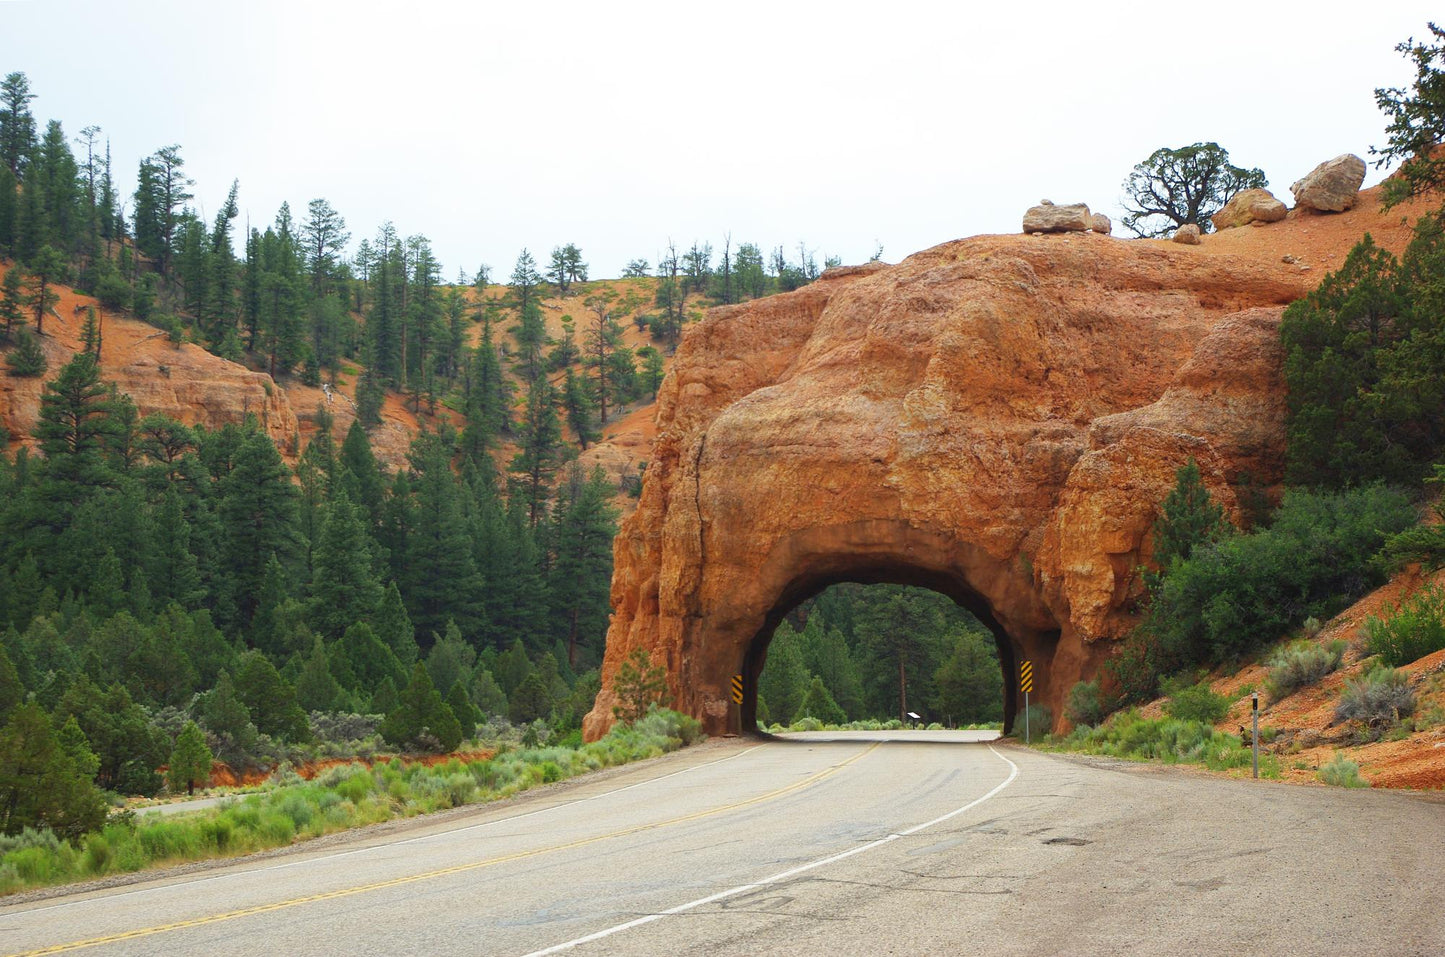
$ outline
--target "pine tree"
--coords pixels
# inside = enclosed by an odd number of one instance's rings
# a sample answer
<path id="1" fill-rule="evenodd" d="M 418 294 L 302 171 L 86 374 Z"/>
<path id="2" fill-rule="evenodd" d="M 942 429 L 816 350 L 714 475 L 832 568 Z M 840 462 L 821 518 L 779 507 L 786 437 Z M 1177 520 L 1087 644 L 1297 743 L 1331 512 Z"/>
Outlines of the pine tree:
<path id="1" fill-rule="evenodd" d="M 827 724 L 840 724 L 846 721 L 847 717 L 825 686 L 821 678 L 815 675 L 811 679 L 808 687 L 792 719 L 794 723 L 805 717 L 810 717 Z"/>
<path id="2" fill-rule="evenodd" d="M 479 711 L 470 701 L 464 683 L 458 682 L 451 686 L 451 689 L 444 698 L 444 702 L 456 718 L 462 739 L 470 739 L 475 733 L 475 729 L 482 716 Z"/>
<path id="3" fill-rule="evenodd" d="M 484 323 L 481 340 L 475 352 L 472 368 L 473 377 L 466 405 L 467 424 L 462 435 L 461 450 L 473 463 L 491 469 L 491 461 L 488 454 L 500 444 L 500 434 L 511 427 L 510 412 L 512 401 L 511 383 L 504 375 L 492 337 L 491 322 Z"/>
<path id="4" fill-rule="evenodd" d="M 410 459 L 415 480 L 411 531 L 406 544 L 405 592 L 412 621 L 423 636 L 441 632 L 450 618 L 468 632 L 477 630 L 479 623 L 481 581 L 477 574 L 463 517 L 461 490 L 451 468 L 449 453 L 439 436 L 423 434 L 413 444 Z"/>
<path id="5" fill-rule="evenodd" d="M 18 707 L 0 731 L 0 834 L 13 835 L 25 828 L 49 828 L 61 837 L 74 839 L 101 826 L 107 814 L 105 799 L 62 746 L 49 719 L 39 704 L 31 703 Z"/>
<path id="6" fill-rule="evenodd" d="M 561 432 L 555 409 L 555 391 L 545 378 L 538 377 L 529 387 L 526 415 L 519 431 L 520 449 L 511 462 L 514 492 L 526 506 L 529 524 L 534 528 L 544 516 L 552 482 L 560 464 L 562 451 Z"/>
<path id="7" fill-rule="evenodd" d="M 322 639 L 315 636 L 310 652 L 297 678 L 296 691 L 298 704 L 307 711 L 332 711 L 342 693 L 342 688 L 331 673 L 329 657 Z"/>
<path id="8" fill-rule="evenodd" d="M 34 154 L 34 161 L 26 174 L 26 191 L 37 190 L 43 193 L 43 202 L 47 215 L 49 230 L 43 240 L 61 252 L 63 260 L 80 251 L 84 229 L 81 193 L 78 180 L 78 167 L 60 123 L 51 119 Z"/>
<path id="9" fill-rule="evenodd" d="M 424 665 L 419 662 L 413 668 L 408 685 L 399 693 L 397 706 L 388 713 L 378 729 L 384 739 L 393 745 L 413 747 L 438 746 L 442 751 L 453 751 L 461 741 L 461 729 L 457 719 L 435 688 Z"/>
<path id="10" fill-rule="evenodd" d="M 36 94 L 30 92 L 29 81 L 23 72 L 11 72 L 0 83 L 0 163 L 4 164 L 15 180 L 24 180 L 27 165 L 36 145 L 35 122 L 28 103 L 36 98 Z"/>
<path id="11" fill-rule="evenodd" d="M 0 255 L 15 256 L 17 217 L 19 213 L 20 200 L 17 181 L 7 166 L 0 162 Z"/>
<path id="12" fill-rule="evenodd" d="M 952 639 L 952 654 L 935 671 L 937 694 L 935 706 L 943 716 L 958 724 L 1002 720 L 1003 680 L 993 636 L 974 628 L 960 630 Z"/>
<path id="13" fill-rule="evenodd" d="M 637 647 L 621 663 L 613 680 L 612 688 L 620 702 L 613 707 L 614 717 L 629 723 L 635 722 L 644 716 L 651 705 L 662 701 L 666 693 L 666 673 L 664 667 L 652 663 L 651 655 L 643 649 Z"/>
<path id="14" fill-rule="evenodd" d="M 388 679 L 395 684 L 404 679 L 406 671 L 393 653 L 366 622 L 359 621 L 349 626 L 333 650 L 333 657 L 339 656 L 345 660 L 345 669 L 353 679 L 348 690 L 361 690 L 370 695 Z"/>
<path id="15" fill-rule="evenodd" d="M 435 687 L 451 690 L 455 684 L 468 685 L 476 657 L 475 651 L 463 638 L 460 630 L 454 622 L 448 621 L 444 636 L 433 645 L 426 658 L 426 665 Z"/>
<path id="16" fill-rule="evenodd" d="M 65 527 L 74 508 L 94 490 L 114 483 L 114 474 L 105 456 L 106 444 L 116 431 L 111 390 L 100 380 L 95 356 L 80 352 L 62 368 L 55 379 L 47 383 L 41 401 L 40 421 L 34 429 L 46 461 L 44 482 L 40 486 L 42 496 L 60 511 L 47 517 L 54 527 Z"/>
<path id="17" fill-rule="evenodd" d="M 48 368 L 48 362 L 38 339 L 27 330 L 22 330 L 17 337 L 17 346 L 5 356 L 12 376 L 23 378 L 28 377 L 33 378 L 43 376 Z"/>
<path id="18" fill-rule="evenodd" d="M 789 722 L 797 712 L 807 691 L 810 677 L 803 659 L 801 644 L 797 634 L 788 622 L 778 624 L 768 648 L 766 666 L 759 678 L 758 687 L 759 695 L 767 700 L 771 717 L 778 722 Z"/>
<path id="19" fill-rule="evenodd" d="M 547 718 L 553 711 L 553 700 L 546 683 L 535 670 L 526 677 L 510 697 L 508 713 L 509 720 L 514 724 L 527 724 L 537 720 Z"/>
<path id="20" fill-rule="evenodd" d="M 415 630 L 407 614 L 400 592 L 395 581 L 389 581 L 374 620 L 375 631 L 380 639 L 393 653 L 407 670 L 416 662 L 419 652 L 415 636 Z"/>
<path id="21" fill-rule="evenodd" d="M 0 84 L 0 163 L 4 163 L 14 179 L 25 179 L 26 164 L 35 148 L 35 119 L 30 112 L 30 100 L 35 100 L 35 94 L 30 93 L 30 82 L 26 75 L 16 72 L 7 75 Z"/>
<path id="22" fill-rule="evenodd" d="M 1166 573 L 1177 563 L 1188 559 L 1195 548 L 1224 537 L 1230 530 L 1223 508 L 1212 500 L 1204 484 L 1197 462 L 1192 457 L 1176 471 L 1176 484 L 1162 504 L 1161 513 L 1153 525 L 1154 558 L 1161 575 Z"/>
<path id="23" fill-rule="evenodd" d="M 20 268 L 15 265 L 5 272 L 3 283 L 0 287 L 0 338 L 7 341 L 13 338 L 25 322 L 23 308 L 25 299 L 23 290 L 24 280 Z"/>
<path id="24" fill-rule="evenodd" d="M 295 491 L 290 481 L 290 474 L 270 438 L 260 431 L 250 431 L 239 447 L 231 471 L 218 483 L 219 499 L 217 510 L 224 532 L 224 559 L 229 592 L 237 610 L 240 625 L 248 625 L 254 615 L 267 561 L 275 554 L 286 565 L 296 549 L 295 510 Z"/>
<path id="25" fill-rule="evenodd" d="M 179 221 L 178 212 L 193 195 L 185 190 L 195 183 L 183 173 L 184 161 L 180 155 L 180 145 L 173 144 L 156 151 L 150 159 L 154 172 L 159 233 L 159 257 L 162 276 L 169 276 L 174 252 L 176 228 Z M 138 189 L 136 200 L 138 218 L 141 200 Z"/>
<path id="26" fill-rule="evenodd" d="M 101 357 L 102 349 L 102 331 L 97 311 L 92 305 L 86 308 L 86 317 L 83 323 L 81 336 L 82 346 L 82 351 L 94 354 L 98 361 Z"/>
<path id="27" fill-rule="evenodd" d="M 59 297 L 50 287 L 64 277 L 66 270 L 65 258 L 52 246 L 43 245 L 30 263 L 31 278 L 30 285 L 30 292 L 27 302 L 33 312 L 36 335 L 43 335 L 43 324 L 46 313 L 52 313 Z"/>
<path id="28" fill-rule="evenodd" d="M 381 600 L 383 591 L 375 571 L 374 545 L 368 530 L 364 510 L 352 504 L 345 491 L 341 489 L 325 507 L 325 520 L 313 556 L 313 578 L 311 586 L 312 625 L 324 637 L 337 637 L 354 623 L 369 619 Z"/>
<path id="29" fill-rule="evenodd" d="M 372 529 L 380 526 L 385 496 L 385 484 L 372 450 L 365 429 L 357 419 L 353 421 L 342 444 L 338 458 L 338 485 L 352 501 L 365 509 Z"/>
<path id="30" fill-rule="evenodd" d="M 550 590 L 555 602 L 553 633 L 567 634 L 567 662 L 573 668 L 579 665 L 579 648 L 600 648 L 607 629 L 611 610 L 612 542 L 616 534 L 618 513 L 610 504 L 611 487 L 601 467 L 597 465 L 586 481 L 582 480 L 580 466 L 573 464 L 566 484 L 569 490 L 566 506 L 558 515 L 552 576 L 559 586 Z"/>
<path id="31" fill-rule="evenodd" d="M 301 233 L 306 249 L 306 258 L 311 274 L 312 290 L 317 297 L 324 297 L 328 291 L 337 266 L 337 260 L 350 240 L 350 233 L 346 231 L 345 219 L 322 197 L 310 201 L 308 205 L 308 216 Z"/>
<path id="32" fill-rule="evenodd" d="M 173 793 L 178 793 L 183 787 L 189 795 L 193 795 L 198 784 L 204 787 L 208 784 L 213 760 L 212 753 L 199 726 L 193 721 L 188 721 L 178 736 L 169 760 L 167 775 L 168 786 Z"/>
<path id="33" fill-rule="evenodd" d="M 258 731 L 292 742 L 304 742 L 310 740 L 309 726 L 306 717 L 297 704 L 294 690 L 281 676 L 264 654 L 254 650 L 245 654 L 238 660 L 235 687 L 238 696 L 246 706 Z"/>
<path id="34" fill-rule="evenodd" d="M 569 366 L 566 371 L 562 393 L 562 403 L 568 424 L 582 450 L 598 439 L 597 432 L 592 423 L 593 403 L 582 380 L 575 375 Z"/>

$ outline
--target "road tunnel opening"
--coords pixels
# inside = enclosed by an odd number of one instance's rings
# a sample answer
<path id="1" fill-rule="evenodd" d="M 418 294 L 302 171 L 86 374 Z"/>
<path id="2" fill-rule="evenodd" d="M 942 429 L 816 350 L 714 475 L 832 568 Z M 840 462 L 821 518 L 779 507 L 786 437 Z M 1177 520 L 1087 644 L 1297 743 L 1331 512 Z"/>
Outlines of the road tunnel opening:
<path id="1" fill-rule="evenodd" d="M 1017 648 L 980 596 L 955 577 L 919 569 L 880 567 L 796 580 L 785 590 L 746 649 L 742 665 L 743 701 L 739 709 L 741 729 L 746 732 L 811 717 L 827 724 L 871 719 L 953 727 L 1002 721 L 1007 732 L 1019 707 L 1016 694 Z"/>

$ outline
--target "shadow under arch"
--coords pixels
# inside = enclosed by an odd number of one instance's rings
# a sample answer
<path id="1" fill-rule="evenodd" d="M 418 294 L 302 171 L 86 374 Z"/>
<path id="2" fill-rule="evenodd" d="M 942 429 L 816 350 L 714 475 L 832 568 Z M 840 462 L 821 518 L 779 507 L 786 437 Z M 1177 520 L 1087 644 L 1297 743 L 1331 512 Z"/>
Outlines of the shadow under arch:
<path id="1" fill-rule="evenodd" d="M 760 676 L 766 663 L 767 651 L 777 627 L 793 609 L 833 585 L 843 583 L 903 585 L 924 588 L 944 595 L 969 612 L 994 635 L 1003 680 L 1004 698 L 1004 734 L 1010 733 L 1020 705 L 1016 674 L 1023 651 L 998 621 L 988 603 L 959 573 L 929 568 L 896 560 L 864 560 L 844 563 L 839 569 L 804 571 L 787 584 L 747 647 L 741 667 L 744 695 L 739 712 L 742 733 L 757 733 L 757 691 Z"/>

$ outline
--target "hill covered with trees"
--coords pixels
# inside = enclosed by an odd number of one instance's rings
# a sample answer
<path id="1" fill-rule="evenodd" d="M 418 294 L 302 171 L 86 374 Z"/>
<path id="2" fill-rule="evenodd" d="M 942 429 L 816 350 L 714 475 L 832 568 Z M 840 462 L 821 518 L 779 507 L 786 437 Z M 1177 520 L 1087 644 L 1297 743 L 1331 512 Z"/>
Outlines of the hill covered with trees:
<path id="1" fill-rule="evenodd" d="M 108 144 L 96 125 L 70 137 L 57 119 L 38 124 L 26 76 L 9 73 L 0 89 L 0 370 L 34 405 L 5 419 L 0 487 L 0 791 L 69 793 L 69 810 L 35 809 L 5 818 L 0 830 L 62 820 L 92 827 L 94 788 L 149 795 L 163 786 L 158 768 L 174 765 L 172 788 L 195 785 L 199 730 L 210 753 L 236 767 L 266 767 L 286 757 L 376 747 L 449 751 L 486 719 L 511 720 L 542 740 L 574 729 L 596 692 L 619 503 L 636 490 L 644 460 L 599 468 L 595 445 L 619 418 L 651 403 L 682 329 L 706 307 L 799 287 L 821 272 L 806 246 L 797 259 L 747 243 L 670 245 L 657 265 L 634 259 L 619 280 L 594 280 L 579 247 L 565 242 L 540 259 L 524 249 L 501 283 L 484 264 L 448 283 L 426 237 L 385 224 L 356 244 L 343 214 L 323 198 L 279 209 L 270 224 L 241 228 L 238 182 L 210 220 L 197 213 L 181 145 L 165 145 L 137 162 L 134 192 L 123 195 Z M 301 412 L 290 435 L 249 408 L 153 410 L 148 390 L 129 395 L 113 383 L 170 374 L 168 354 L 211 355 L 212 393 L 259 376 L 267 398 Z"/>

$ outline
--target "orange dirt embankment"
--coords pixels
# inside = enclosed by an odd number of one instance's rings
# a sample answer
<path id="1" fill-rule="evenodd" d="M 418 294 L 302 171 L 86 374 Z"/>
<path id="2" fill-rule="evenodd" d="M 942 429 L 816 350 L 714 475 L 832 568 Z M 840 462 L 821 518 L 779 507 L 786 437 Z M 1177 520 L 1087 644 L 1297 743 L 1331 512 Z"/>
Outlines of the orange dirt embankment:
<path id="1" fill-rule="evenodd" d="M 1376 787 L 1445 789 L 1445 720 L 1399 739 L 1353 744 L 1353 730 L 1336 722 L 1334 712 L 1347 681 L 1358 677 L 1375 663 L 1365 652 L 1365 623 L 1370 617 L 1383 618 L 1425 585 L 1445 586 L 1445 571 L 1426 576 L 1413 569 L 1399 575 L 1327 622 L 1314 641 L 1324 646 L 1341 639 L 1349 643 L 1341 667 L 1317 683 L 1300 689 L 1280 701 L 1270 703 L 1266 691 L 1268 655 L 1230 675 L 1216 675 L 1211 682 L 1214 691 L 1234 700 L 1229 712 L 1216 728 L 1232 734 L 1249 727 L 1251 719 L 1251 690 L 1260 692 L 1260 726 L 1276 735 L 1262 750 L 1276 756 L 1286 779 L 1303 783 L 1317 782 L 1316 770 L 1339 752 L 1360 765 L 1362 776 Z M 1416 695 L 1415 715 L 1445 714 L 1445 650 L 1403 666 Z M 1163 698 L 1140 709 L 1147 718 L 1163 715 Z"/>
<path id="2" fill-rule="evenodd" d="M 223 787 L 256 786 L 268 780 L 276 769 L 236 772 L 223 762 L 213 762 L 208 787 Z M 292 766 L 292 770 L 304 780 L 311 780 L 333 767 L 356 764 L 371 768 L 389 762 L 399 756 L 395 755 L 378 755 L 372 758 L 336 758 L 315 760 Z M 445 754 L 399 755 L 404 764 L 431 767 L 454 760 L 469 762 L 491 759 L 497 753 L 491 749 L 478 749 Z"/>
<path id="3" fill-rule="evenodd" d="M 172 345 L 165 332 L 134 319 L 102 310 L 97 300 L 62 286 L 52 287 L 60 299 L 45 319 L 41 344 L 49 364 L 46 377 L 19 378 L 0 372 L 0 422 L 9 451 L 20 444 L 33 445 L 44 383 L 79 351 L 87 308 L 96 308 L 102 328 L 101 376 L 135 401 L 141 416 L 160 412 L 187 424 L 216 428 L 228 422 L 239 423 L 252 414 L 282 450 L 288 449 L 298 425 L 286 393 L 268 375 L 216 356 L 194 344 Z"/>

